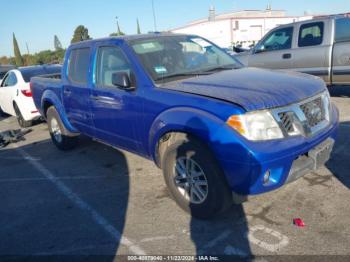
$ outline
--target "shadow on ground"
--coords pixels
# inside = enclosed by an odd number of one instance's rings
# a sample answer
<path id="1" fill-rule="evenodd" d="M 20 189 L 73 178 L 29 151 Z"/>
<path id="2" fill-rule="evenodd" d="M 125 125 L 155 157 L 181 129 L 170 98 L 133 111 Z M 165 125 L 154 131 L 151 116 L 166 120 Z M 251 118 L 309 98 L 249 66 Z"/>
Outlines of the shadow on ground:
<path id="1" fill-rule="evenodd" d="M 338 134 L 334 149 L 331 158 L 326 165 L 329 170 L 346 186 L 350 189 L 350 174 L 349 176 L 350 168 L 350 156 L 349 152 L 350 142 L 350 121 L 340 122 Z"/>
<path id="2" fill-rule="evenodd" d="M 122 152 L 91 141 L 83 137 L 79 146 L 75 150 L 68 152 L 58 151 L 49 139 L 14 149 L 6 148 L 0 151 L 0 179 L 1 185 L 0 196 L 1 202 L 0 221 L 1 225 L 0 232 L 0 255 L 7 255 L 110 255 L 117 254 L 120 244 L 120 237 L 123 233 L 128 205 L 129 197 L 129 170 L 125 156 Z M 104 221 L 98 214 L 103 214 Z M 108 231 L 110 224 L 113 228 Z M 42 170 L 42 166 L 48 171 Z"/>

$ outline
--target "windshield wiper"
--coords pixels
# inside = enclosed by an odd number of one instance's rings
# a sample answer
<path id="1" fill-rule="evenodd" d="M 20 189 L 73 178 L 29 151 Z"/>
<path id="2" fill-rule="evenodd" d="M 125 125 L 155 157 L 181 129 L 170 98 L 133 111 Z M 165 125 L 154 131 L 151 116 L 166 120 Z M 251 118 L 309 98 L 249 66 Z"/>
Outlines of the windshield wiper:
<path id="1" fill-rule="evenodd" d="M 182 73 L 179 73 L 173 74 L 162 76 L 159 77 L 154 80 L 157 81 L 161 80 L 175 77 L 190 76 L 207 75 L 210 73 L 208 72 L 186 72 Z"/>
<path id="2" fill-rule="evenodd" d="M 240 68 L 241 67 L 233 66 L 220 66 L 212 68 L 211 68 L 207 70 L 203 71 L 204 72 L 211 72 L 216 71 L 227 70 L 231 70 Z"/>

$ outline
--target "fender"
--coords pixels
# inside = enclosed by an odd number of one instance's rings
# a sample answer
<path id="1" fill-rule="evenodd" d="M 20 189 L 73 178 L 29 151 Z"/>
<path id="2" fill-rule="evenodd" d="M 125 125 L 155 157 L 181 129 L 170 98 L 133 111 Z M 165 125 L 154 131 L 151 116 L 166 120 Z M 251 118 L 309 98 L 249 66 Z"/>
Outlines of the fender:
<path id="1" fill-rule="evenodd" d="M 47 102 L 51 103 L 54 106 L 58 113 L 62 121 L 62 122 L 67 130 L 72 133 L 79 133 L 79 131 L 71 125 L 66 115 L 64 107 L 62 103 L 55 93 L 53 91 L 49 90 L 45 90 L 42 96 L 41 101 L 41 109 L 43 112 L 44 108 L 44 103 Z"/>
<path id="2" fill-rule="evenodd" d="M 205 141 L 211 150 L 215 153 L 218 158 L 224 158 L 226 153 L 233 154 L 239 154 L 244 151 L 240 150 L 240 139 L 230 127 L 228 127 L 224 121 L 216 116 L 208 112 L 197 109 L 186 107 L 175 107 L 177 108 L 172 108 L 163 112 L 156 118 L 151 127 L 149 134 L 149 154 L 155 162 L 156 160 L 156 149 L 159 139 L 165 134 L 169 132 L 181 132 L 188 133 L 196 137 L 202 141 Z M 219 145 L 221 148 L 220 152 L 216 151 Z M 241 158 L 247 157 L 242 153 Z M 227 147 L 227 151 L 222 149 Z M 232 147 L 233 144 L 237 146 Z"/>

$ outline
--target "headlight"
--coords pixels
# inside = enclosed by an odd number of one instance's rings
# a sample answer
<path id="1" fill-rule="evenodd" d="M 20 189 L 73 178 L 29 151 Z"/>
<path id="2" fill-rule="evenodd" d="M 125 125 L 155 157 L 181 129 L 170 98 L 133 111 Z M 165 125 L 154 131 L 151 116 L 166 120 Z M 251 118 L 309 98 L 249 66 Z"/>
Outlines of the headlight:
<path id="1" fill-rule="evenodd" d="M 256 111 L 258 112 L 253 112 L 240 115 L 234 115 L 229 118 L 226 123 L 238 132 L 249 140 L 257 141 L 262 140 L 267 140 L 283 138 L 283 134 L 278 124 L 273 117 L 269 111 Z"/>

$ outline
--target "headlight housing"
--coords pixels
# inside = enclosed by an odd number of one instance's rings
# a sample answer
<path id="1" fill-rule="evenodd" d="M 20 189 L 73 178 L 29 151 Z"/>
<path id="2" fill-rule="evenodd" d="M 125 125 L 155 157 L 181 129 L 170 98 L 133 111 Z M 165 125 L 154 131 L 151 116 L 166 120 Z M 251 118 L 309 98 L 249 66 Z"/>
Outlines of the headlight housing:
<path id="1" fill-rule="evenodd" d="M 262 141 L 266 140 L 279 139 L 284 137 L 280 127 L 270 112 L 266 110 L 262 111 L 250 112 L 245 114 L 239 115 L 234 115 L 230 117 L 226 122 L 229 126 L 236 130 L 239 133 L 249 140 L 256 141 Z"/>

